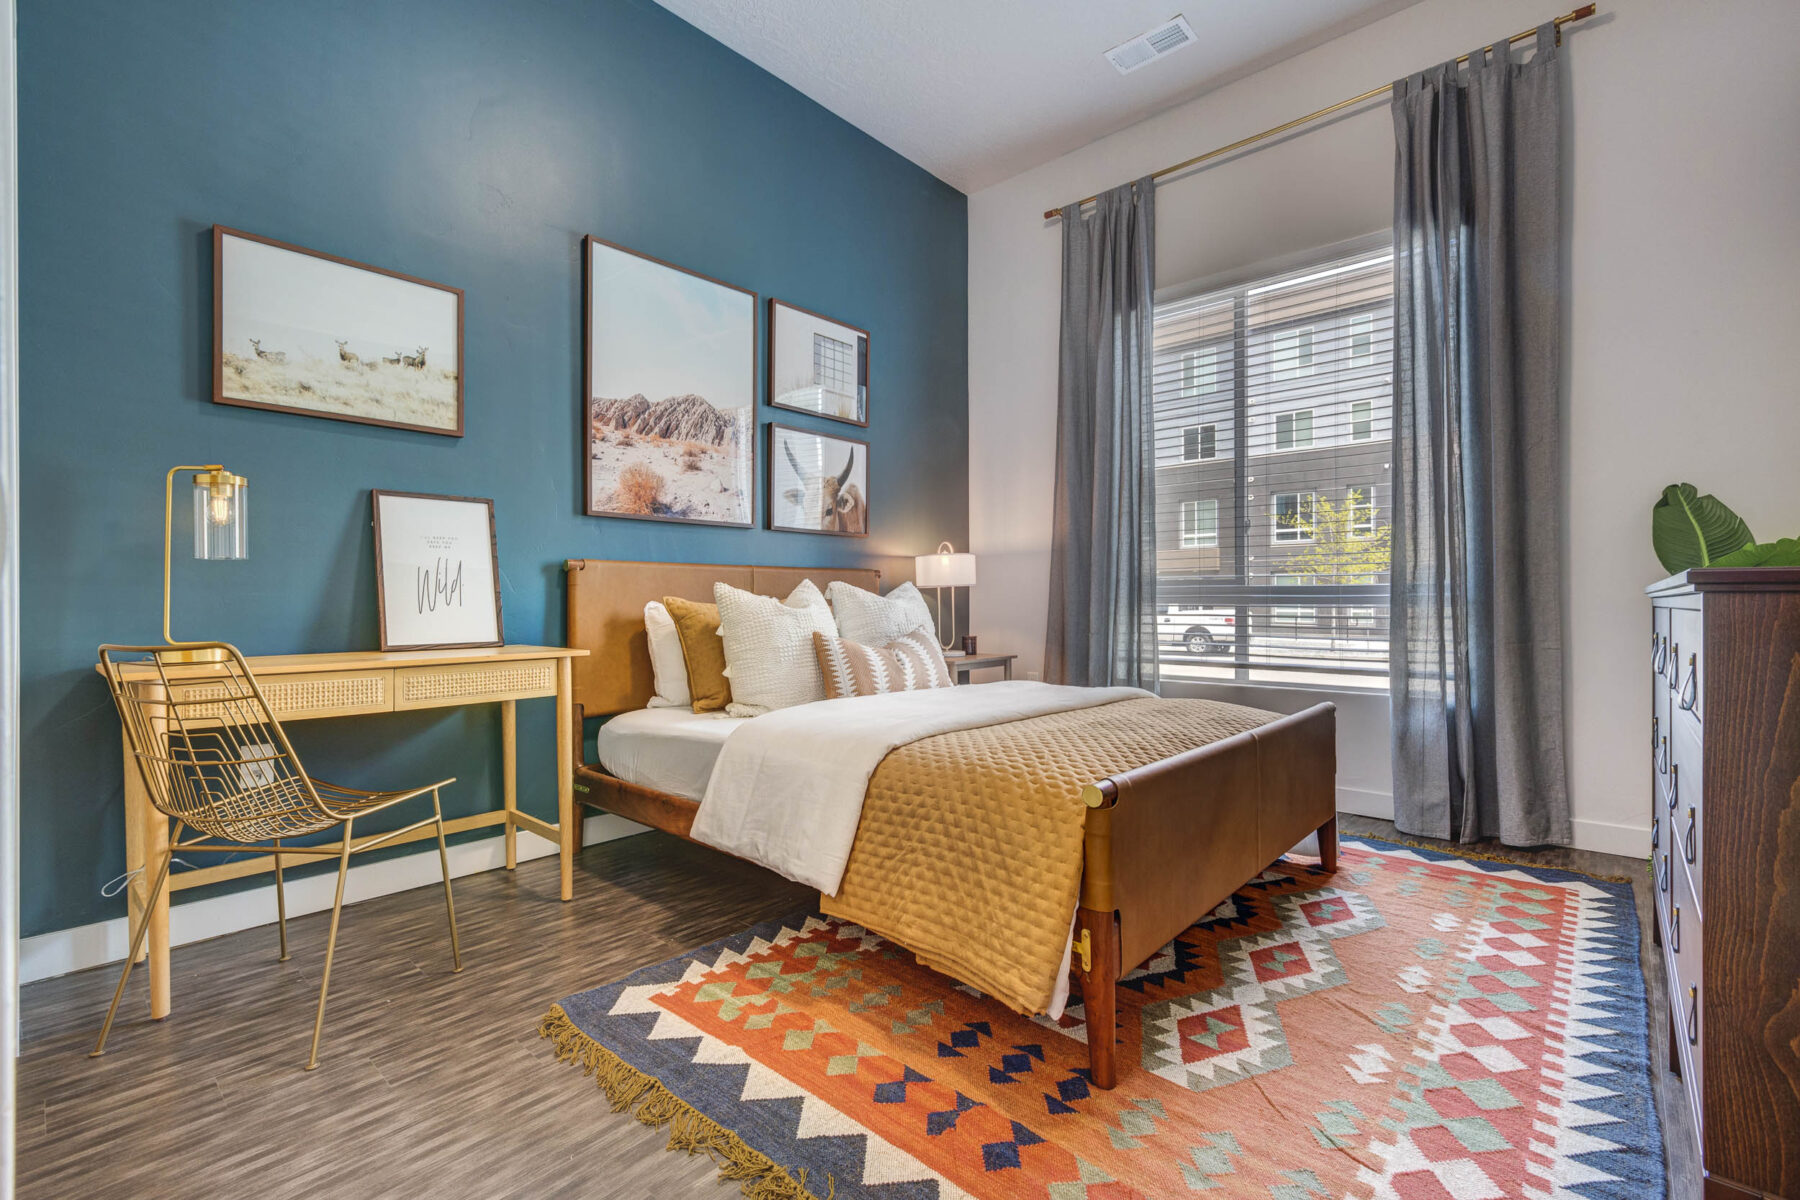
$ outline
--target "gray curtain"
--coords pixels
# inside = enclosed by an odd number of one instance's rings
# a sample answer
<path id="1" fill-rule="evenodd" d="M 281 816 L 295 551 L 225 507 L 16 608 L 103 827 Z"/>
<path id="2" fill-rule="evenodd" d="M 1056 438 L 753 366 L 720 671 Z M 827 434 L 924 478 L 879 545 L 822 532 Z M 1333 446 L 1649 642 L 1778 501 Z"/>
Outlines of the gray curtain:
<path id="1" fill-rule="evenodd" d="M 1088 215 L 1076 204 L 1062 209 L 1063 249 L 1058 424 L 1049 612 L 1045 656 L 1046 680 L 1085 686 L 1122 685 L 1156 687 L 1154 496 L 1152 362 L 1154 266 L 1154 186 L 1148 177 L 1101 195 Z"/>
<path id="2" fill-rule="evenodd" d="M 1571 839 L 1563 742 L 1561 596 L 1561 77 L 1553 25 L 1545 24 L 1529 63 L 1514 64 L 1504 43 L 1473 55 L 1465 73 L 1452 62 L 1396 83 L 1392 108 L 1396 139 L 1395 215 L 1394 538 L 1391 591 L 1393 757 L 1396 824 L 1404 832 L 1467 841 L 1496 836 L 1511 845 L 1565 844 Z"/>

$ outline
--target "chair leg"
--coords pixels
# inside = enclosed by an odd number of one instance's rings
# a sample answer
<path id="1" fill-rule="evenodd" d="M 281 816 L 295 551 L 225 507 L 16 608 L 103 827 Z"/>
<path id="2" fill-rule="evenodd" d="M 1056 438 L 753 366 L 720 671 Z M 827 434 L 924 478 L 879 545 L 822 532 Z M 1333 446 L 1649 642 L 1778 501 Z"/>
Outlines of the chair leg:
<path id="1" fill-rule="evenodd" d="M 309 1058 L 303 1069 L 309 1071 L 316 1069 L 318 1048 L 321 1036 L 331 970 L 333 962 L 353 836 L 353 818 L 345 821 L 342 830 L 342 845 L 338 878 L 328 937 L 328 942 Z"/>
<path id="2" fill-rule="evenodd" d="M 89 1057 L 102 1056 L 132 969 L 147 937 L 150 922 L 148 914 L 153 910 L 167 881 L 174 855 L 171 850 L 163 859 L 154 882 L 147 895 L 144 911 L 145 915 L 133 937 L 123 968 L 97 1042 Z M 179 827 L 172 842 L 179 840 Z"/>
<path id="3" fill-rule="evenodd" d="M 279 962 L 289 961 L 290 955 L 287 942 L 284 885 L 281 855 L 281 841 L 278 837 L 274 842 L 274 869 L 275 887 L 278 912 Z"/>
<path id="4" fill-rule="evenodd" d="M 445 833 L 438 790 L 434 788 L 432 793 L 436 820 L 436 827 L 453 958 L 453 973 L 459 973 L 462 969 L 458 936 L 456 924 Z"/>

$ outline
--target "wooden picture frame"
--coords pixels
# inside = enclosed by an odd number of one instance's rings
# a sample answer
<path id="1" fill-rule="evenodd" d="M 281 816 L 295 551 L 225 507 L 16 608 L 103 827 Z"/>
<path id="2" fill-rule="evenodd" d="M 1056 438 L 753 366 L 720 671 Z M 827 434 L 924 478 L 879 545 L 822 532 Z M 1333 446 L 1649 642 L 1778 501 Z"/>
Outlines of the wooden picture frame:
<path id="1" fill-rule="evenodd" d="M 867 428 L 869 424 L 869 371 L 871 335 L 866 330 L 773 297 L 768 300 L 769 345 L 767 371 L 767 399 L 770 406 Z M 831 386 L 819 377 L 820 370 L 831 370 L 830 363 L 821 363 L 821 338 L 842 350 L 833 360 L 854 390 L 854 394 Z M 799 345 L 801 338 L 810 338 L 810 346 Z"/>
<path id="2" fill-rule="evenodd" d="M 454 649 L 504 645 L 504 633 L 493 500 L 484 498 L 439 495 L 372 489 L 371 500 L 380 647 L 383 651 L 425 649 Z M 479 599 L 492 602 L 492 638 L 420 635 L 419 629 L 435 623 L 423 614 L 436 611 L 440 602 L 466 606 L 478 597 L 463 574 L 469 560 L 466 556 L 453 567 L 434 551 L 453 549 L 456 541 L 485 541 L 485 545 L 465 545 L 465 556 L 473 554 L 492 582 L 479 588 Z M 432 528 L 431 521 L 451 519 L 450 513 L 435 514 L 417 511 L 421 505 L 408 505 L 412 512 L 390 511 L 386 530 L 383 523 L 383 501 L 416 502 L 481 508 L 479 519 L 485 520 L 485 539 L 467 529 Z M 402 596 L 389 596 L 390 584 L 403 587 L 409 582 L 413 585 L 408 595 L 414 602 L 414 611 L 408 614 Z M 413 636 L 394 636 L 406 614 L 412 616 Z M 438 560 L 428 569 L 420 563 L 422 549 L 430 549 Z M 405 537 L 408 545 L 387 546 L 389 538 Z M 466 523 L 474 514 L 465 511 L 453 517 Z M 410 567 L 414 575 L 410 582 L 399 577 Z M 447 545 L 423 545 L 428 538 L 434 543 L 453 538 Z"/>
<path id="3" fill-rule="evenodd" d="M 584 508 L 585 515 L 743 528 L 756 525 L 756 373 L 758 297 L 756 292 L 589 234 L 583 238 L 583 357 L 580 406 Z M 740 365 L 728 345 L 741 335 L 744 360 Z"/>
<path id="4" fill-rule="evenodd" d="M 457 437 L 464 435 L 464 292 L 459 288 L 221 225 L 213 225 L 213 403 Z M 446 335 L 455 343 L 444 351 L 454 366 L 450 379 L 430 354 Z"/>
<path id="5" fill-rule="evenodd" d="M 768 448 L 766 480 L 769 530 L 858 538 L 869 537 L 871 473 L 868 442 L 836 434 L 772 423 L 768 425 Z M 795 451 L 809 439 L 820 444 L 816 454 Z M 831 470 L 843 452 L 833 447 L 849 447 L 845 465 L 841 470 Z M 816 512 L 811 523 L 801 514 Z"/>

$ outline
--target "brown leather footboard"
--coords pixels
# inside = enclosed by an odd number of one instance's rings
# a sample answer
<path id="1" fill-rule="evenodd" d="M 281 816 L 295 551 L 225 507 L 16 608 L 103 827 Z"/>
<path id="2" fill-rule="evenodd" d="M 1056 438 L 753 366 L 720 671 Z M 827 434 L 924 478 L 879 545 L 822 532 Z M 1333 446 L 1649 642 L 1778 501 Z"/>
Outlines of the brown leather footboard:
<path id="1" fill-rule="evenodd" d="M 1099 804 L 1088 812 L 1081 907 L 1118 914 L 1119 960 L 1124 971 L 1136 967 L 1304 837 L 1335 817 L 1335 705 L 1324 703 L 1233 737 L 1117 775 L 1097 786 Z"/>

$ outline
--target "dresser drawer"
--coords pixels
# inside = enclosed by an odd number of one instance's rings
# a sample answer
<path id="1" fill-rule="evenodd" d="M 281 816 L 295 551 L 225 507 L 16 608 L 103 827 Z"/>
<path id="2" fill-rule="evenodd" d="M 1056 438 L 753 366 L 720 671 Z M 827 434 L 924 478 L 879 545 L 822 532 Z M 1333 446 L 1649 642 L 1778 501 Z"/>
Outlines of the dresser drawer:
<path id="1" fill-rule="evenodd" d="M 1670 740 L 1671 769 L 1669 789 L 1661 815 L 1665 823 L 1664 841 L 1687 872 L 1692 884 L 1692 896 L 1697 907 L 1704 907 L 1703 872 L 1706 811 L 1704 800 L 1704 752 L 1702 738 L 1687 720 L 1678 718 Z"/>
<path id="2" fill-rule="evenodd" d="M 1671 648 L 1667 665 L 1665 683 L 1669 691 L 1672 710 L 1697 722 L 1702 719 L 1703 699 L 1701 692 L 1704 659 L 1702 611 L 1692 608 L 1673 608 L 1671 612 Z"/>
<path id="3" fill-rule="evenodd" d="M 1673 1028 L 1672 1034 L 1682 1067 L 1683 1081 L 1699 1127 L 1704 1126 L 1701 1099 L 1703 1095 L 1705 1002 L 1703 958 L 1704 924 L 1690 889 L 1688 875 L 1679 860 L 1671 865 L 1668 921 L 1664 933 L 1664 952 L 1669 968 L 1670 993 L 1669 1004 Z"/>

